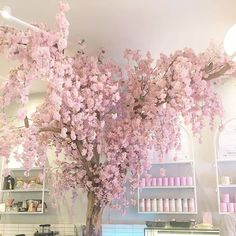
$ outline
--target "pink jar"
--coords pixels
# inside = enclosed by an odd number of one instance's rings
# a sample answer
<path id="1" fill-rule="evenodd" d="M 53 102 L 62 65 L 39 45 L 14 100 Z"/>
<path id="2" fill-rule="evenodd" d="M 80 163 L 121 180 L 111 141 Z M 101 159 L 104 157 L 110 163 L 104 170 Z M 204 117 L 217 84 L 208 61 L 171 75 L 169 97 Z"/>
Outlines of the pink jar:
<path id="1" fill-rule="evenodd" d="M 195 203 L 193 198 L 189 198 L 191 199 L 188 199 L 188 211 L 191 212 L 195 212 Z"/>
<path id="2" fill-rule="evenodd" d="M 159 177 L 157 179 L 157 186 L 162 186 L 162 179 L 163 178 Z"/>
<path id="3" fill-rule="evenodd" d="M 151 210 L 151 200 L 149 199 L 145 199 L 145 208 L 146 212 L 150 212 Z"/>
<path id="4" fill-rule="evenodd" d="M 223 194 L 222 197 L 222 202 L 229 203 L 230 201 L 230 196 L 227 192 L 227 194 Z"/>
<path id="5" fill-rule="evenodd" d="M 140 199 L 140 204 L 139 208 L 140 212 L 145 212 L 145 199 Z"/>
<path id="6" fill-rule="evenodd" d="M 184 176 L 180 178 L 180 182 L 181 186 L 186 186 L 186 177 Z"/>
<path id="7" fill-rule="evenodd" d="M 186 179 L 186 185 L 191 186 L 193 186 L 193 178 L 190 176 L 189 175 Z"/>
<path id="8" fill-rule="evenodd" d="M 220 211 L 223 212 L 227 212 L 227 203 L 223 202 L 221 202 L 220 205 Z"/>
<path id="9" fill-rule="evenodd" d="M 180 186 L 180 177 L 175 177 L 174 181 L 175 179 L 174 183 L 175 181 L 175 186 Z"/>
<path id="10" fill-rule="evenodd" d="M 163 186 L 168 186 L 168 177 L 164 177 L 163 180 L 163 184 L 162 182 Z"/>
<path id="11" fill-rule="evenodd" d="M 151 183 L 152 186 L 156 186 L 157 184 L 157 179 L 154 177 L 153 176 Z"/>
<path id="12" fill-rule="evenodd" d="M 174 186 L 174 177 L 169 177 L 169 186 Z"/>
<path id="13" fill-rule="evenodd" d="M 227 211 L 230 212 L 234 212 L 234 203 L 227 203 Z"/>
<path id="14" fill-rule="evenodd" d="M 169 212 L 170 211 L 169 204 L 169 199 L 164 199 L 163 204 L 164 212 Z"/>

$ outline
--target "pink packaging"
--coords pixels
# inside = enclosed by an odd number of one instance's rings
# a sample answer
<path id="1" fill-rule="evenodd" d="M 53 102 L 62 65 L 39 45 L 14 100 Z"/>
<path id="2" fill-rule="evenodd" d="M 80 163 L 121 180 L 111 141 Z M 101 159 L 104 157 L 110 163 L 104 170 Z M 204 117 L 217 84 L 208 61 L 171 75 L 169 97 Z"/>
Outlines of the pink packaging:
<path id="1" fill-rule="evenodd" d="M 174 181 L 175 185 L 176 186 L 180 186 L 180 177 L 175 177 Z"/>
<path id="2" fill-rule="evenodd" d="M 144 179 L 146 178 L 142 178 L 140 181 L 140 187 L 145 187 L 146 180 Z"/>
<path id="3" fill-rule="evenodd" d="M 188 211 L 190 212 L 194 212 L 195 210 L 195 203 L 193 198 L 189 198 L 191 199 L 188 199 Z"/>
<path id="4" fill-rule="evenodd" d="M 234 212 L 234 203 L 227 203 L 227 208 L 228 212 Z"/>
<path id="5" fill-rule="evenodd" d="M 181 186 L 186 186 L 186 177 L 182 177 L 181 176 L 180 181 Z"/>
<path id="6" fill-rule="evenodd" d="M 169 185 L 170 186 L 174 186 L 174 177 L 169 177 L 169 183 L 168 181 Z"/>
<path id="7" fill-rule="evenodd" d="M 159 177 L 157 179 L 157 186 L 162 186 L 162 179 L 163 178 Z"/>
<path id="8" fill-rule="evenodd" d="M 163 205 L 164 211 L 165 212 L 169 212 L 170 210 L 169 203 L 169 199 L 164 199 Z"/>
<path id="9" fill-rule="evenodd" d="M 158 185 L 157 184 L 157 180 L 154 176 L 152 179 L 151 185 L 154 186 Z"/>
<path id="10" fill-rule="evenodd" d="M 227 194 L 223 194 L 222 198 L 222 202 L 227 203 L 231 202 L 230 201 L 230 196 L 227 192 Z"/>
<path id="11" fill-rule="evenodd" d="M 227 203 L 223 202 L 221 202 L 220 205 L 220 211 L 223 212 L 227 212 Z"/>
<path id="12" fill-rule="evenodd" d="M 163 186 L 168 186 L 168 177 L 164 177 L 163 180 L 163 184 L 162 182 Z"/>
<path id="13" fill-rule="evenodd" d="M 138 207 L 140 207 L 139 211 L 141 212 L 145 212 L 145 199 L 140 199 L 140 206 Z"/>
<path id="14" fill-rule="evenodd" d="M 186 178 L 186 185 L 191 186 L 193 186 L 193 178 L 190 176 Z"/>
<path id="15" fill-rule="evenodd" d="M 151 184 L 151 178 L 146 178 L 146 186 L 149 186 L 150 188 Z"/>

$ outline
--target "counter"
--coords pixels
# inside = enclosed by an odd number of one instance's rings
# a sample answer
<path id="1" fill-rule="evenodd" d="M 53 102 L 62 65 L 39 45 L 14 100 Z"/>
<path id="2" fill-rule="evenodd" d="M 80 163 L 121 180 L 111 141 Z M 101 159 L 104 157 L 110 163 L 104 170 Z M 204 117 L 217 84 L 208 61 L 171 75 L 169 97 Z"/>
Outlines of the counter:
<path id="1" fill-rule="evenodd" d="M 181 235 L 188 236 L 194 235 L 203 236 L 208 235 L 215 236 L 220 235 L 220 233 L 219 229 L 215 228 L 216 229 L 195 229 L 177 228 L 154 228 L 148 227 L 150 228 L 144 228 L 144 235 L 147 236 L 177 236 Z"/>

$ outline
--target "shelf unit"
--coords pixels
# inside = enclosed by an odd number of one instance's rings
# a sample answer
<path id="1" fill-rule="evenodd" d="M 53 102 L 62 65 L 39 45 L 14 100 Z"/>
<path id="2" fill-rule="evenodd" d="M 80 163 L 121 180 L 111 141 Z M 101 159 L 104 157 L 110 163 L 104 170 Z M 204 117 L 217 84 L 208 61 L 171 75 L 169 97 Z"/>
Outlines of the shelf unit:
<path id="1" fill-rule="evenodd" d="M 235 175 L 236 161 L 236 118 L 232 118 L 224 122 L 223 129 L 217 131 L 215 137 L 215 167 L 216 173 L 217 191 L 218 213 L 221 214 L 228 214 L 236 211 L 236 181 Z M 234 202 L 235 204 L 230 204 Z M 228 198 L 230 199 L 225 199 Z"/>
<path id="2" fill-rule="evenodd" d="M 36 188 L 32 187 L 32 188 L 23 188 L 4 189 L 4 178 L 1 173 L 1 184 L 0 189 L 1 203 L 5 203 L 7 199 L 15 199 L 17 203 L 18 201 L 23 202 L 27 200 L 31 200 L 35 201 L 37 200 L 41 202 L 41 211 L 15 211 L 11 210 L 7 211 L 7 206 L 5 211 L 0 211 L 0 215 L 35 215 L 44 214 L 45 212 L 45 193 L 49 193 L 50 191 L 46 187 L 46 182 L 45 178 L 46 174 L 46 168 L 33 167 L 29 172 L 30 173 L 29 177 L 25 176 L 24 174 L 26 170 L 22 167 L 16 168 L 15 165 L 12 169 L 8 164 L 8 168 L 10 172 L 10 175 L 16 179 L 17 178 L 23 178 L 25 179 L 38 176 L 38 175 L 41 171 L 42 177 L 42 186 L 40 186 Z M 3 160 L 2 163 L 2 174 L 6 165 L 5 164 Z"/>
<path id="3" fill-rule="evenodd" d="M 138 214 L 147 214 L 170 215 L 184 215 L 197 214 L 197 204 L 196 183 L 195 168 L 195 164 L 193 156 L 193 146 L 191 136 L 185 128 L 181 127 L 181 147 L 185 147 L 179 151 L 177 161 L 173 161 L 171 155 L 166 157 L 165 162 L 158 162 L 155 160 L 158 156 L 154 152 L 150 158 L 151 164 L 150 174 L 154 177 L 160 178 L 160 175 L 158 173 L 159 169 L 162 168 L 166 169 L 167 174 L 166 177 L 172 177 L 187 176 L 192 177 L 193 183 L 192 185 L 169 186 L 139 186 L 138 191 Z M 140 206 L 140 202 L 143 199 L 171 199 L 175 198 L 178 199 L 182 198 L 193 199 L 195 207 L 193 211 L 174 211 L 176 212 L 158 211 L 143 211 Z"/>

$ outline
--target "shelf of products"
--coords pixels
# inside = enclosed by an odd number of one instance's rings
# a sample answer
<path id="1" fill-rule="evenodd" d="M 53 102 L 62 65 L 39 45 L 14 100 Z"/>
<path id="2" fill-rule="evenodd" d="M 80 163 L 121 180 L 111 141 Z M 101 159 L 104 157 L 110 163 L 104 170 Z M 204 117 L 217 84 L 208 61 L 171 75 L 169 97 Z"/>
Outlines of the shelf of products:
<path id="1" fill-rule="evenodd" d="M 24 168 L 8 168 L 10 173 L 7 177 L 2 177 L 1 182 L 0 194 L 1 196 L 0 210 L 0 214 L 5 215 L 28 215 L 26 214 L 34 215 L 41 214 L 45 213 L 47 206 L 45 202 L 45 193 L 49 193 L 49 190 L 45 188 L 45 168 L 32 168 L 27 175 Z M 2 164 L 2 172 L 4 169 L 6 165 Z"/>
<path id="2" fill-rule="evenodd" d="M 235 118 L 228 121 L 224 124 L 222 129 L 218 132 L 216 136 L 215 155 L 216 178 L 217 182 L 217 188 L 218 208 L 219 214 L 223 214 L 232 213 L 236 212 L 236 181 L 235 177 L 236 159 L 236 118 Z"/>
<path id="3" fill-rule="evenodd" d="M 178 156 L 177 161 L 173 161 L 173 155 L 167 157 L 165 162 L 156 162 L 157 156 L 155 152 L 152 153 L 151 158 L 151 169 L 148 177 L 140 177 L 140 182 L 138 190 L 138 213 L 143 214 L 197 214 L 197 199 L 196 192 L 195 169 L 195 165 L 193 157 L 191 139 L 186 130 L 182 128 L 181 137 L 182 147 L 185 147 L 178 151 Z"/>

